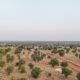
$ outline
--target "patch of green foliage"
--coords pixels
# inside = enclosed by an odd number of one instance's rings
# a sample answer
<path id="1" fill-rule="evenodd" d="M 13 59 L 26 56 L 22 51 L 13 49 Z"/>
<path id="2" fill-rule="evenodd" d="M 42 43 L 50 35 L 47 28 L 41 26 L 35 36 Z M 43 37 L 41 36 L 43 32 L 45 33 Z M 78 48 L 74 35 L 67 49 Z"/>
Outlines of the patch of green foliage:
<path id="1" fill-rule="evenodd" d="M 10 66 L 6 68 L 6 71 L 9 76 L 12 72 L 13 72 L 14 68 L 13 66 Z"/>
<path id="2" fill-rule="evenodd" d="M 48 63 L 52 65 L 52 67 L 58 66 L 59 65 L 59 61 L 57 59 L 53 59 Z"/>
<path id="3" fill-rule="evenodd" d="M 71 75 L 72 71 L 66 68 L 62 68 L 62 75 L 63 73 L 66 78 L 70 75 Z"/>
<path id="4" fill-rule="evenodd" d="M 38 78 L 40 74 L 41 71 L 40 68 L 36 67 L 32 69 L 31 73 L 34 78 Z"/>
<path id="5" fill-rule="evenodd" d="M 25 73 L 26 71 L 25 67 L 23 66 L 19 66 L 18 71 L 19 69 L 20 73 Z"/>
<path id="6" fill-rule="evenodd" d="M 68 65 L 68 63 L 66 62 L 62 62 L 61 65 L 63 67 L 67 67 Z"/>
<path id="7" fill-rule="evenodd" d="M 16 63 L 16 66 L 20 66 L 26 63 L 25 62 L 25 61 L 21 59 L 22 60 L 18 60 L 20 61 Z"/>
<path id="8" fill-rule="evenodd" d="M 11 56 L 9 53 L 6 57 L 7 62 L 12 62 L 14 60 L 14 56 Z"/>
<path id="9" fill-rule="evenodd" d="M 0 67 L 4 67 L 5 63 L 4 61 L 0 61 Z"/>
<path id="10" fill-rule="evenodd" d="M 78 80 L 80 80 L 80 72 L 79 73 L 78 72 L 76 76 Z"/>
<path id="11" fill-rule="evenodd" d="M 31 69 L 35 66 L 31 63 L 28 64 Z"/>

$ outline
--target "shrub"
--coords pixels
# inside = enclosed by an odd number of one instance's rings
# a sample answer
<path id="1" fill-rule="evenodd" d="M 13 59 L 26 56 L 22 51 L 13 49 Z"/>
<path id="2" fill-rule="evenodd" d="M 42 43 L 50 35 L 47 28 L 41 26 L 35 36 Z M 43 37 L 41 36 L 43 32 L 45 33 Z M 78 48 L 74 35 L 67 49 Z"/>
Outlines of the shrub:
<path id="1" fill-rule="evenodd" d="M 21 79 L 17 79 L 20 80 L 29 80 L 26 78 L 19 78 Z"/>
<path id="2" fill-rule="evenodd" d="M 66 68 L 62 68 L 62 75 L 63 73 L 66 78 L 72 73 L 72 71 Z"/>
<path id="3" fill-rule="evenodd" d="M 19 56 L 22 50 L 22 48 L 18 47 L 17 49 L 16 47 L 15 54 L 19 54 Z"/>
<path id="4" fill-rule="evenodd" d="M 26 71 L 25 67 L 23 66 L 19 66 L 19 69 L 20 73 L 25 73 Z"/>
<path id="5" fill-rule="evenodd" d="M 67 67 L 68 65 L 68 63 L 66 62 L 62 62 L 61 65 L 63 67 Z"/>
<path id="6" fill-rule="evenodd" d="M 4 61 L 0 61 L 0 67 L 4 67 L 5 63 Z"/>
<path id="7" fill-rule="evenodd" d="M 40 68 L 36 67 L 32 69 L 31 73 L 34 78 L 38 78 L 40 74 L 41 71 Z"/>
<path id="8" fill-rule="evenodd" d="M 5 48 L 5 52 L 7 52 L 11 51 L 11 48 L 7 48 L 6 50 Z"/>
<path id="9" fill-rule="evenodd" d="M 21 59 L 22 60 L 18 60 L 20 61 L 16 63 L 16 66 L 20 66 L 26 63 L 25 62 L 25 61 Z"/>
<path id="10" fill-rule="evenodd" d="M 76 74 L 78 75 L 76 76 L 78 80 L 80 80 L 80 72 Z"/>
<path id="11" fill-rule="evenodd" d="M 49 60 L 51 57 L 52 56 L 48 56 Z"/>
<path id="12" fill-rule="evenodd" d="M 43 54 L 38 53 L 36 54 L 32 54 L 32 56 L 31 56 L 34 61 L 39 61 L 43 59 L 45 55 Z"/>
<path id="13" fill-rule="evenodd" d="M 53 53 L 55 54 L 59 52 L 58 51 L 57 49 L 53 49 L 52 52 Z"/>
<path id="14" fill-rule="evenodd" d="M 78 53 L 76 53 L 75 56 L 78 57 Z"/>
<path id="15" fill-rule="evenodd" d="M 80 53 L 79 55 L 79 60 L 80 58 Z"/>
<path id="16" fill-rule="evenodd" d="M 15 69 L 11 66 L 10 66 L 6 68 L 6 71 L 9 76 L 13 71 Z"/>
<path id="17" fill-rule="evenodd" d="M 32 63 L 29 63 L 29 67 L 32 69 L 34 66 Z"/>
<path id="18" fill-rule="evenodd" d="M 14 60 L 14 56 L 10 56 L 9 54 L 5 57 L 7 58 L 7 62 L 12 62 Z"/>
<path id="19" fill-rule="evenodd" d="M 0 57 L 4 56 L 5 53 L 4 50 L 1 49 L 0 52 Z"/>
<path id="20" fill-rule="evenodd" d="M 76 49 L 74 49 L 73 48 L 72 53 L 76 53 Z"/>
<path id="21" fill-rule="evenodd" d="M 48 73 L 48 77 L 51 77 L 53 75 L 50 73 Z"/>
<path id="22" fill-rule="evenodd" d="M 59 50 L 59 55 L 63 57 L 65 55 L 64 50 Z"/>
<path id="23" fill-rule="evenodd" d="M 70 52 L 70 48 L 66 48 L 66 53 L 69 53 Z"/>
<path id="24" fill-rule="evenodd" d="M 55 65 L 59 65 L 59 63 L 57 59 L 53 59 L 48 63 L 52 65 L 52 67 L 57 66 Z"/>

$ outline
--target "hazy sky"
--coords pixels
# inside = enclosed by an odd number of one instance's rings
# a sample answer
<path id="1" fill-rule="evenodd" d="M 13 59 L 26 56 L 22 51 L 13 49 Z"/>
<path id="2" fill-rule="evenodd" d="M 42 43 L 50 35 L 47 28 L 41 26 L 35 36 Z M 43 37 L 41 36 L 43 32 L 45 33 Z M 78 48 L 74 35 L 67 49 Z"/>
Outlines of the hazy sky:
<path id="1" fill-rule="evenodd" d="M 66 40 L 67 41 L 75 40 L 80 41 L 80 0 L 0 0 L 0 41 L 3 40 L 25 40 L 29 41 L 29 40 L 33 41 L 37 40 L 42 41 L 46 40 L 47 41 L 54 41 L 58 40 L 62 41 Z"/>

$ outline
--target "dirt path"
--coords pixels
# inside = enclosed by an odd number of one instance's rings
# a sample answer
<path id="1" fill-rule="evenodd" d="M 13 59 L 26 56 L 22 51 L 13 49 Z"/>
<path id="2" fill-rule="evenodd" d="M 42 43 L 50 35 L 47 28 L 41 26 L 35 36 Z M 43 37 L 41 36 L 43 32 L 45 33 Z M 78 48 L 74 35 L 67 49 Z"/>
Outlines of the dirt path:
<path id="1" fill-rule="evenodd" d="M 77 71 L 78 72 L 80 72 L 80 65 L 77 64 L 71 61 L 67 60 L 66 60 L 63 58 L 57 55 L 55 55 L 55 58 L 59 59 L 60 61 L 64 61 L 68 62 L 69 67 Z"/>

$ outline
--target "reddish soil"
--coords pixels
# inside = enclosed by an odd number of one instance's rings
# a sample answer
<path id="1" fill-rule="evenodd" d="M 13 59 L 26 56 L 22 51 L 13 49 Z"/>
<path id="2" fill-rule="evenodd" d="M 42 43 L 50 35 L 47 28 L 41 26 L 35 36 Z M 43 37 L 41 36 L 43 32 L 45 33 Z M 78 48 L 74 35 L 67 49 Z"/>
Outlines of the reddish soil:
<path id="1" fill-rule="evenodd" d="M 66 60 L 62 57 L 58 56 L 60 55 L 55 55 L 55 58 L 59 59 L 62 63 L 64 61 L 68 62 L 69 67 L 77 71 L 78 72 L 80 72 L 80 65 L 77 64 L 71 61 L 67 60 Z"/>

